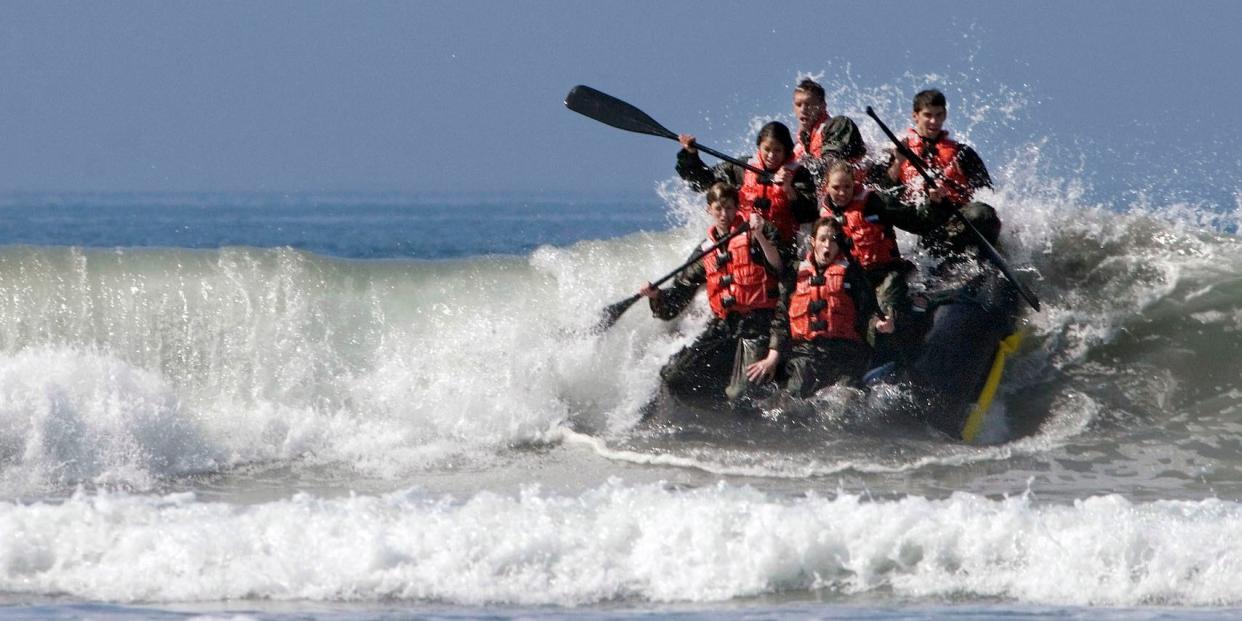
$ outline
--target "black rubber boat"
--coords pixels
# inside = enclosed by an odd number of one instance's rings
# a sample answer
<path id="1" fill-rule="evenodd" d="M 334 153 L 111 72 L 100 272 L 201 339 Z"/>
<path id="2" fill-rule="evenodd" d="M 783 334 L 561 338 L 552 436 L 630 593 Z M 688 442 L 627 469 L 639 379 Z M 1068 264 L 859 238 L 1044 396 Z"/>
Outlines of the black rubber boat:
<path id="1" fill-rule="evenodd" d="M 867 387 L 895 383 L 911 397 L 901 400 L 901 411 L 954 438 L 966 442 L 980 442 L 1007 361 L 1021 343 L 1022 334 L 1017 325 L 1024 307 L 1017 291 L 999 271 L 975 263 L 970 275 L 956 278 L 954 286 L 929 294 L 929 304 L 923 316 L 921 348 L 902 365 L 890 364 L 875 369 L 864 379 Z M 764 417 L 775 408 L 794 418 L 807 418 L 808 409 L 776 394 L 760 394 L 733 404 L 721 398 L 689 400 L 671 393 L 664 387 L 646 409 L 643 420 L 650 425 L 722 427 L 771 420 L 786 424 L 800 421 Z M 1003 441 L 1009 438 L 988 437 L 987 442 Z"/>
<path id="2" fill-rule="evenodd" d="M 924 335 L 921 349 L 904 366 L 889 365 L 868 373 L 865 383 L 871 386 L 882 383 L 899 383 L 913 395 L 911 414 L 950 436 L 968 442 L 978 441 L 997 392 L 1007 360 L 1016 351 L 1022 340 L 1022 333 L 1017 324 L 1024 307 L 1017 290 L 995 269 L 980 269 L 960 286 L 933 294 L 924 321 Z"/>

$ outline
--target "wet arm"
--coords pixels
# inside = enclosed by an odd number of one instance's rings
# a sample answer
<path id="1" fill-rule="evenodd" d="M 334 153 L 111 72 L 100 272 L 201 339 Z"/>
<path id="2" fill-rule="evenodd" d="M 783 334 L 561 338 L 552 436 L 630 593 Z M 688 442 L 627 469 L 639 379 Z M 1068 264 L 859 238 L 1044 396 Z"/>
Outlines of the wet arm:
<path id="1" fill-rule="evenodd" d="M 796 220 L 799 224 L 814 222 L 818 217 L 819 212 L 814 177 L 806 167 L 799 167 L 795 173 L 792 185 L 795 192 L 790 204 L 791 210 Z"/>
<path id="2" fill-rule="evenodd" d="M 843 115 L 838 115 L 830 119 L 820 127 L 823 137 L 823 156 L 851 160 L 865 156 L 866 152 L 866 146 L 858 127 L 852 119 Z"/>
<path id="3" fill-rule="evenodd" d="M 790 299 L 796 285 L 796 270 L 787 270 L 781 279 L 780 296 L 770 328 L 769 349 L 779 352 L 780 358 L 784 360 L 789 358 L 791 344 L 789 316 L 788 312 Z"/>
<path id="4" fill-rule="evenodd" d="M 957 156 L 957 163 L 967 180 L 972 190 L 993 187 L 992 179 L 984 163 L 978 154 L 973 148 L 963 145 Z"/>
<path id="5" fill-rule="evenodd" d="M 865 164 L 867 168 L 866 184 L 880 190 L 888 191 L 902 186 L 902 184 L 889 175 L 895 158 L 894 158 L 891 152 L 881 158 L 870 161 Z"/>
<path id="6" fill-rule="evenodd" d="M 676 318 L 692 302 L 697 291 L 706 281 L 706 272 L 701 259 L 683 269 L 673 280 L 672 285 L 666 288 L 660 289 L 660 294 L 658 298 L 649 298 L 649 303 L 653 316 L 666 321 Z M 700 248 L 696 247 L 691 256 L 700 252 Z"/>
<path id="7" fill-rule="evenodd" d="M 779 250 L 779 233 L 775 227 L 769 222 L 765 222 L 761 234 L 755 236 L 755 240 L 759 245 L 763 252 L 767 268 L 769 272 L 776 275 L 780 275 L 784 269 L 784 263 Z"/>
<path id="8" fill-rule="evenodd" d="M 683 148 L 677 155 L 676 171 L 680 178 L 688 182 L 693 189 L 698 192 L 705 192 L 716 182 L 724 181 L 739 187 L 742 176 L 741 169 L 726 161 L 709 168 L 702 160 L 697 151 L 693 154 Z"/>
<path id="9" fill-rule="evenodd" d="M 850 285 L 851 296 L 856 306 L 856 327 L 860 336 L 868 333 L 871 326 L 871 322 L 881 314 L 872 286 L 863 271 L 852 262 L 847 270 L 846 278 Z"/>
<path id="10" fill-rule="evenodd" d="M 915 205 L 904 201 L 898 196 L 882 192 L 871 192 L 864 207 L 864 216 L 868 218 L 875 217 L 881 222 L 911 233 L 922 235 L 941 225 L 949 216 L 947 204 Z"/>

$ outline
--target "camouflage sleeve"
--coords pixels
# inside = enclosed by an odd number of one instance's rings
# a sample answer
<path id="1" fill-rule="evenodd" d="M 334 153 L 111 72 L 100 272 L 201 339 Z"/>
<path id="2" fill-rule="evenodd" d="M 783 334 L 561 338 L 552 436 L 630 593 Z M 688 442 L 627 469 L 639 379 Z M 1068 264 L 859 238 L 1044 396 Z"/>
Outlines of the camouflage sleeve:
<path id="1" fill-rule="evenodd" d="M 865 182 L 868 185 L 879 190 L 888 191 L 902 187 L 901 183 L 893 179 L 889 176 L 889 170 L 893 162 L 893 156 L 890 151 L 883 157 L 869 162 L 864 165 L 867 172 Z"/>
<path id="2" fill-rule="evenodd" d="M 993 184 L 989 173 L 983 161 L 974 149 L 969 146 L 963 145 L 957 156 L 957 163 L 970 185 L 972 190 L 983 188 L 991 188 Z"/>
<path id="3" fill-rule="evenodd" d="M 789 205 L 797 223 L 807 223 L 814 222 L 818 217 L 818 202 L 814 177 L 806 167 L 801 167 L 795 172 L 793 184 L 796 195 Z"/>
<path id="4" fill-rule="evenodd" d="M 850 285 L 851 296 L 855 304 L 856 310 L 856 328 L 859 335 L 867 335 L 870 328 L 870 323 L 880 310 L 872 287 L 869 280 L 859 266 L 851 261 L 847 270 L 846 278 Z"/>
<path id="5" fill-rule="evenodd" d="M 691 153 L 684 149 L 680 149 L 677 154 L 676 171 L 680 178 L 688 182 L 691 188 L 698 192 L 705 192 L 715 181 L 713 173 L 704 163 L 697 153 Z"/>
<path id="6" fill-rule="evenodd" d="M 822 124 L 818 130 L 823 137 L 821 154 L 817 157 L 807 154 L 803 156 L 802 165 L 811 173 L 814 188 L 822 187 L 825 173 L 832 164 L 842 160 L 854 162 L 866 154 L 866 147 L 859 130 L 852 120 L 844 116 L 837 116 Z"/>
<path id="7" fill-rule="evenodd" d="M 808 153 L 803 155 L 800 160 L 800 164 L 811 176 L 813 187 L 818 188 L 822 187 L 824 183 L 824 174 L 834 159 L 830 157 L 814 157 Z"/>
<path id="8" fill-rule="evenodd" d="M 851 160 L 864 156 L 867 151 L 860 130 L 853 120 L 843 115 L 838 115 L 830 119 L 821 126 L 823 137 L 822 155 Z"/>
<path id="9" fill-rule="evenodd" d="M 770 329 L 769 348 L 779 352 L 781 360 L 786 360 L 790 357 L 791 339 L 790 334 L 789 303 L 796 284 L 796 276 L 797 270 L 795 265 L 795 269 L 786 269 L 782 274 L 780 289 L 780 295 Z"/>
<path id="10" fill-rule="evenodd" d="M 911 233 L 922 235 L 943 224 L 950 214 L 936 205 L 914 205 L 901 200 L 899 196 L 882 192 L 870 192 L 864 210 L 864 216 L 876 216 L 882 222 Z"/>
<path id="11" fill-rule="evenodd" d="M 666 321 L 676 318 L 692 302 L 697 291 L 706 281 L 706 271 L 703 263 L 701 259 L 684 268 L 674 279 L 671 286 L 661 289 L 659 298 L 648 300 L 653 316 Z M 701 245 L 696 247 L 690 258 L 701 251 Z"/>
<path id="12" fill-rule="evenodd" d="M 778 229 L 771 222 L 767 222 L 763 228 L 762 234 L 776 247 L 784 265 L 779 268 L 767 261 L 766 257 L 760 249 L 761 256 L 764 256 L 764 265 L 768 272 L 779 277 L 788 267 L 789 258 L 786 251 L 782 246 Z"/>
<path id="13" fill-rule="evenodd" d="M 678 151 L 676 167 L 676 171 L 680 178 L 688 182 L 693 189 L 698 192 L 706 192 L 714 183 L 722 181 L 727 182 L 735 186 L 740 186 L 745 170 L 728 162 L 722 162 L 710 168 L 704 163 L 698 153 L 692 154 L 683 149 Z"/>

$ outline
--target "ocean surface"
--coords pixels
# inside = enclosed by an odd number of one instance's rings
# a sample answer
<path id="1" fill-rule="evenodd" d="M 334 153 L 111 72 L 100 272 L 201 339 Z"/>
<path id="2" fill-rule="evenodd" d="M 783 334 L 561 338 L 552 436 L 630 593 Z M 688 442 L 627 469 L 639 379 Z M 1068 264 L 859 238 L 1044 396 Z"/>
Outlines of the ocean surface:
<path id="1" fill-rule="evenodd" d="M 900 388 L 864 393 L 836 387 L 816 396 L 813 423 L 680 432 L 639 426 L 639 409 L 658 391 L 657 371 L 706 323 L 705 303 L 677 322 L 657 322 L 639 306 L 603 335 L 589 331 L 600 310 L 681 262 L 706 226 L 699 200 L 672 179 L 629 197 L 411 196 L 384 194 L 25 194 L 0 197 L 0 619 L 610 619 L 1003 618 L 1174 619 L 1233 618 L 1242 613 L 1242 250 L 1233 232 L 1237 205 L 1132 198 L 1128 188 L 1095 200 L 1072 178 L 1054 176 L 1016 147 L 990 160 L 998 188 L 983 195 L 1005 218 L 1002 246 L 1045 304 L 1022 321 L 1029 334 L 1007 371 L 989 444 L 965 445 L 881 408 Z"/>

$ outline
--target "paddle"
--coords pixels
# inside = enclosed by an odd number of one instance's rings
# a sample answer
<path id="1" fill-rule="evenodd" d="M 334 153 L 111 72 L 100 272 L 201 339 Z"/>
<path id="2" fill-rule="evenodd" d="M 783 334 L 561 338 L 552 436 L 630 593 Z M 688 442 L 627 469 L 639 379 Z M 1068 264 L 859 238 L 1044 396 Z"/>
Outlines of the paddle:
<path id="1" fill-rule="evenodd" d="M 571 110 L 603 123 L 620 129 L 679 141 L 678 135 L 665 128 L 641 110 L 628 103 L 585 85 L 577 85 L 570 90 L 565 99 L 565 105 Z M 765 181 L 770 181 L 770 173 L 747 163 L 695 142 L 695 148 L 762 176 Z"/>
<path id="2" fill-rule="evenodd" d="M 1026 302 L 1036 311 L 1040 311 L 1040 304 L 1037 297 L 1019 280 L 1008 264 L 994 247 L 975 226 L 971 223 L 955 208 L 952 213 L 956 220 L 974 235 L 979 246 L 987 257 L 998 267 L 1003 274 L 1015 287 Z M 915 168 L 923 178 L 928 188 L 934 187 L 934 182 L 921 158 L 911 151 L 906 144 L 896 137 L 884 122 L 880 119 L 871 106 L 867 106 L 865 112 L 873 119 L 901 153 Z M 965 190 L 946 177 L 945 181 L 952 183 L 957 191 Z"/>
<path id="3" fill-rule="evenodd" d="M 747 231 L 749 227 L 748 223 L 743 222 L 739 227 L 707 248 L 695 254 L 688 260 L 669 273 L 652 283 L 652 285 L 657 287 L 707 255 L 725 245 L 736 236 Z M 594 332 L 601 332 L 609 329 L 641 296 L 639 292 L 604 308 L 601 318 L 594 328 Z"/>

